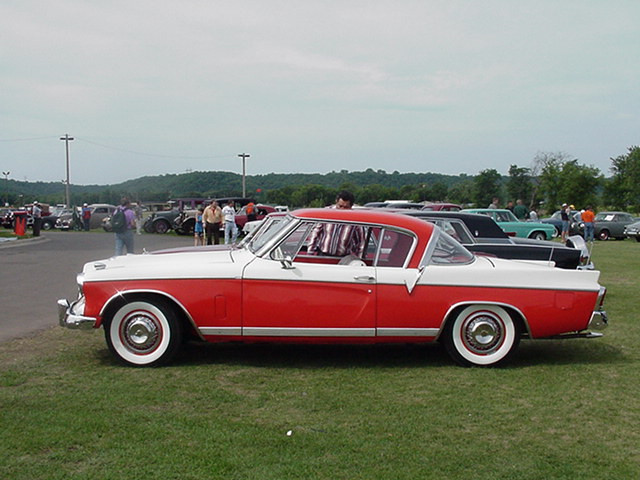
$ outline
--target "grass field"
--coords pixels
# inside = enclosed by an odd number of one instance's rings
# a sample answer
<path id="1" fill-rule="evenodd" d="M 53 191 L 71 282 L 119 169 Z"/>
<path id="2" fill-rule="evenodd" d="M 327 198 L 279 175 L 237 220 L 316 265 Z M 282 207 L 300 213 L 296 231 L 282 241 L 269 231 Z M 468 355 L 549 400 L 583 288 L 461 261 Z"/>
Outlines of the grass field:
<path id="1" fill-rule="evenodd" d="M 604 338 L 588 340 L 523 341 L 513 361 L 505 369 L 458 368 L 438 346 L 374 346 L 350 347 L 238 345 L 194 345 L 171 366 L 155 369 L 135 369 L 118 366 L 109 355 L 101 332 L 82 332 L 53 328 L 38 335 L 0 345 L 0 479 L 431 479 L 640 479 L 640 329 L 638 319 L 640 244 L 631 240 L 595 243 L 593 260 L 602 272 L 601 283 L 608 287 L 606 306 L 611 322 Z"/>

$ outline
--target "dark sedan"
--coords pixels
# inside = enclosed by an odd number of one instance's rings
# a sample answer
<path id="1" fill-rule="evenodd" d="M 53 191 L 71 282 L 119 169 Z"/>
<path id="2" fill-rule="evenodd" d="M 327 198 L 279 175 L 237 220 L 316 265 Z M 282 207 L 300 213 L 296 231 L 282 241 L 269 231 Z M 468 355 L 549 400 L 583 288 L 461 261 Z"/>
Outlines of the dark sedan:
<path id="1" fill-rule="evenodd" d="M 407 211 L 402 213 L 420 218 L 435 223 L 465 246 L 469 250 L 477 254 L 492 255 L 501 258 L 520 260 L 541 261 L 553 261 L 557 267 L 566 269 L 587 268 L 594 268 L 590 263 L 589 252 L 582 238 L 578 236 L 569 237 L 568 245 L 550 241 L 533 240 L 524 238 L 509 237 L 489 216 L 459 212 L 443 212 Z"/>

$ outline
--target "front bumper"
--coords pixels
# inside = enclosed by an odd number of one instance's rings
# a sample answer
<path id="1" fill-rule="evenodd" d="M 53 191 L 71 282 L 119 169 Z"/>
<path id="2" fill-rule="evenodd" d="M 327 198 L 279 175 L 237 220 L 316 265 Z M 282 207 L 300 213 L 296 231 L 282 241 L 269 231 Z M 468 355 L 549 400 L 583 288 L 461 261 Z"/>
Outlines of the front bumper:
<path id="1" fill-rule="evenodd" d="M 62 327 L 73 329 L 89 329 L 94 328 L 98 320 L 94 317 L 88 317 L 83 315 L 85 302 L 82 296 L 72 303 L 65 299 L 61 299 L 57 301 L 58 308 L 59 322 Z"/>

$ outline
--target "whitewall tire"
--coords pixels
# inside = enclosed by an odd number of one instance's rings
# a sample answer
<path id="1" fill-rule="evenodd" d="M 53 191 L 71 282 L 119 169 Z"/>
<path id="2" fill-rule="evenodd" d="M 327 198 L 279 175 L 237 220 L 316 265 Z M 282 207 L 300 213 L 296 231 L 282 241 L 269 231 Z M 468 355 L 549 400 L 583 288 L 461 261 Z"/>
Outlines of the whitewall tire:
<path id="1" fill-rule="evenodd" d="M 451 357 L 458 363 L 465 366 L 494 366 L 509 358 L 518 345 L 521 333 L 519 323 L 515 321 L 504 308 L 494 305 L 471 305 L 463 309 L 453 318 L 448 322 L 444 334 L 444 340 L 446 348 Z"/>
<path id="2" fill-rule="evenodd" d="M 128 302 L 120 307 L 105 325 L 105 334 L 108 348 L 118 360 L 128 365 L 135 366 L 157 366 L 166 363 L 171 360 L 180 347 L 182 339 L 182 326 L 173 308 L 169 302 L 161 298 L 153 299 L 140 299 Z"/>

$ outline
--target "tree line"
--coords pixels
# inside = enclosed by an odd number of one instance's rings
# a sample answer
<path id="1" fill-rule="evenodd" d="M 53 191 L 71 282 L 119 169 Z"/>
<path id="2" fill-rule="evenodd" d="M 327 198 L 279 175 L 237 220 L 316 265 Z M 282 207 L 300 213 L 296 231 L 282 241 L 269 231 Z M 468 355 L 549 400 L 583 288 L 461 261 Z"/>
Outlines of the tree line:
<path id="1" fill-rule="evenodd" d="M 581 164 L 578 160 L 564 153 L 538 153 L 529 166 L 510 165 L 508 171 L 503 174 L 494 169 L 487 169 L 474 176 L 462 174 L 456 176 L 433 173 L 403 173 L 369 169 L 362 171 L 350 172 L 346 170 L 324 174 L 280 174 L 250 175 L 246 177 L 247 195 L 260 202 L 287 205 L 291 207 L 319 207 L 331 204 L 340 190 L 346 189 L 353 192 L 359 204 L 390 199 L 403 199 L 416 202 L 431 201 L 446 201 L 463 205 L 487 207 L 494 197 L 500 198 L 503 205 L 509 200 L 522 199 L 525 205 L 552 212 L 565 202 L 581 208 L 591 205 L 596 208 L 612 208 L 634 212 L 640 211 L 640 147 L 633 146 L 623 155 L 611 159 L 611 177 L 606 178 L 598 168 Z M 160 201 L 188 197 L 216 198 L 230 196 L 240 196 L 242 192 L 242 175 L 230 172 L 210 171 L 142 177 L 114 185 L 71 186 L 71 200 L 74 205 L 85 203 L 117 203 L 123 195 L 140 202 Z M 0 190 L 3 200 L 15 205 L 23 204 L 35 200 L 52 204 L 64 203 L 64 186 L 57 182 L 24 182 L 6 180 Z"/>

